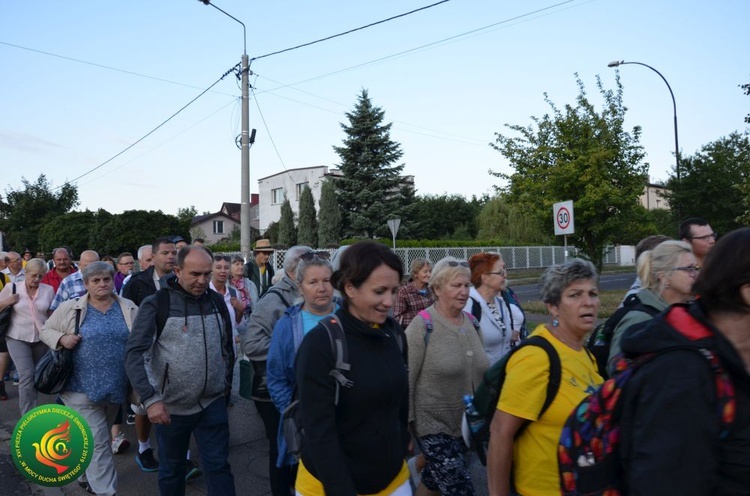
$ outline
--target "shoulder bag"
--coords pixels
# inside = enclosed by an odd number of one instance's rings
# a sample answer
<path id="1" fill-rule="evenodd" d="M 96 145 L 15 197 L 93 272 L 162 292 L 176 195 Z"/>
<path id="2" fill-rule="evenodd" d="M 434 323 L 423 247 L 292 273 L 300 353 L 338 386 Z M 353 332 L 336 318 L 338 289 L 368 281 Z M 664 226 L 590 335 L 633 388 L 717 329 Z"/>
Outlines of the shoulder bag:
<path id="1" fill-rule="evenodd" d="M 50 349 L 36 365 L 34 377 L 34 387 L 38 391 L 45 394 L 57 394 L 63 391 L 73 371 L 73 350 L 68 349 L 63 347 L 60 351 Z M 81 309 L 76 309 L 75 322 L 75 335 L 79 333 Z"/>
<path id="2" fill-rule="evenodd" d="M 11 323 L 11 319 L 13 311 L 13 305 L 10 305 L 4 309 L 0 313 L 0 338 L 4 337 L 10 327 Z M 12 282 L 12 295 L 16 295 L 16 284 Z"/>

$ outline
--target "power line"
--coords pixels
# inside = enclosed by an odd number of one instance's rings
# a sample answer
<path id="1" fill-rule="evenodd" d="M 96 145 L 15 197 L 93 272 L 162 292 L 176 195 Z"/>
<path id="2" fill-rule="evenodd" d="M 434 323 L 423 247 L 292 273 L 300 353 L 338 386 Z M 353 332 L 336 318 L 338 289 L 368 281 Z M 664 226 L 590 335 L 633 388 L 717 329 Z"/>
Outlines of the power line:
<path id="1" fill-rule="evenodd" d="M 302 44 L 252 58 L 249 60 L 252 61 L 268 57 L 295 50 L 349 34 L 361 30 L 381 24 L 425 10 L 432 8 L 441 4 L 446 3 L 451 0 L 442 0 L 435 3 L 378 21 L 362 26 L 323 38 Z"/>
<path id="2" fill-rule="evenodd" d="M 73 183 L 97 170 L 112 161 L 132 148 L 170 121 L 179 114 L 196 101 L 227 76 L 232 73 L 240 67 L 239 63 L 226 72 L 216 81 L 180 109 L 143 136 L 107 160 L 77 177 L 65 183 L 66 184 Z M 57 189 L 63 188 L 64 184 Z"/>
<path id="3" fill-rule="evenodd" d="M 277 147 L 268 127 L 267 123 L 260 108 L 257 98 L 255 95 L 254 90 L 251 86 L 251 91 L 253 94 L 254 100 L 265 129 L 276 154 L 279 159 L 283 169 L 289 176 L 292 181 L 294 181 L 293 177 L 286 167 L 284 162 Z"/>
<path id="4" fill-rule="evenodd" d="M 0 45 L 4 45 L 15 48 L 69 61 L 126 74 L 139 77 L 180 86 L 195 89 L 201 89 L 201 87 L 161 78 L 123 69 L 83 60 L 54 53 L 14 44 L 2 41 L 0 41 Z M 235 96 L 225 93 L 219 93 L 229 96 Z"/>

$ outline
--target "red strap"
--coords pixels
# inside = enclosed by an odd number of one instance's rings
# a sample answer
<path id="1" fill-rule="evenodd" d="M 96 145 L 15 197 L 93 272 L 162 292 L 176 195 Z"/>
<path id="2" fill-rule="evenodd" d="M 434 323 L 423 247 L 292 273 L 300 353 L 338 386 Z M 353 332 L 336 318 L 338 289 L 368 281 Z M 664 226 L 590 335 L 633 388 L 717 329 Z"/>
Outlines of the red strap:
<path id="1" fill-rule="evenodd" d="M 666 316 L 665 320 L 669 324 L 682 335 L 693 341 L 713 336 L 709 328 L 695 319 L 689 312 L 686 306 L 675 306 L 670 309 Z"/>

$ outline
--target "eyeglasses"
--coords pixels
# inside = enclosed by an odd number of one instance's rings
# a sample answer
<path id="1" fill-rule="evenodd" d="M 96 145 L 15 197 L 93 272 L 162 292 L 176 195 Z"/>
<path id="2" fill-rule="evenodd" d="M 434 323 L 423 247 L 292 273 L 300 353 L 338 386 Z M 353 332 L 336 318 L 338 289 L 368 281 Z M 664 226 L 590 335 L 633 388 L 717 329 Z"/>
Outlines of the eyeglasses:
<path id="1" fill-rule="evenodd" d="M 327 251 L 316 251 L 312 250 L 299 256 L 300 260 L 307 261 L 305 262 L 311 261 L 316 258 L 323 260 L 330 260 L 330 253 Z"/>
<path id="2" fill-rule="evenodd" d="M 231 262 L 231 258 L 229 256 L 219 255 L 215 255 L 214 257 L 214 261 L 218 262 L 221 261 Z"/>
<path id="3" fill-rule="evenodd" d="M 500 275 L 504 276 L 507 274 L 507 270 L 505 269 L 501 269 L 500 271 L 492 272 L 488 272 L 485 274 L 492 275 Z"/>
<path id="4" fill-rule="evenodd" d="M 456 267 L 460 266 L 469 268 L 469 263 L 465 261 L 449 261 L 448 260 L 447 265 L 451 267 Z"/>
<path id="5" fill-rule="evenodd" d="M 711 233 L 706 235 L 700 236 L 691 236 L 690 240 L 699 240 L 706 241 L 711 238 L 716 239 L 718 235 L 717 233 L 713 232 Z"/>
<path id="6" fill-rule="evenodd" d="M 134 265 L 134 262 L 132 261 L 128 262 L 119 262 L 118 265 Z"/>
<path id="7" fill-rule="evenodd" d="M 696 265 L 691 265 L 689 266 L 675 267 L 671 270 L 676 270 L 683 271 L 687 272 L 689 276 L 693 277 L 697 276 L 701 268 L 700 266 Z"/>

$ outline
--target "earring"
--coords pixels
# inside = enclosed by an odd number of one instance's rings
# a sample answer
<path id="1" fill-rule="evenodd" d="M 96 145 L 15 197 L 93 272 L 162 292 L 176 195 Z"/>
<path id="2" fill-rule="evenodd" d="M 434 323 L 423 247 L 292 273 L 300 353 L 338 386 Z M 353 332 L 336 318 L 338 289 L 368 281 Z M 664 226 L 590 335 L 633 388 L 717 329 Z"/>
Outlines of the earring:
<path id="1" fill-rule="evenodd" d="M 554 327 L 558 327 L 559 325 L 559 321 L 555 316 L 552 321 L 552 326 Z"/>

